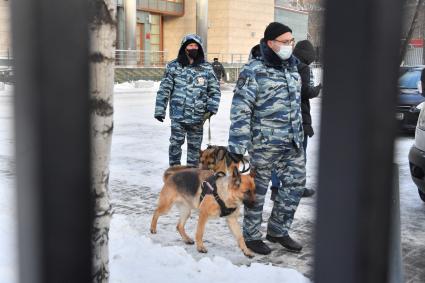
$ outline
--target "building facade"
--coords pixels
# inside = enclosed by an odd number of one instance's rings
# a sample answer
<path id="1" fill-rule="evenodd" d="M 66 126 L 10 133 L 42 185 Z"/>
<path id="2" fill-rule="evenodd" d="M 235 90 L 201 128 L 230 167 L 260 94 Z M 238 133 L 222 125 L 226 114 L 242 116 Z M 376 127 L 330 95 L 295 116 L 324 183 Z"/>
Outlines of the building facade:
<path id="1" fill-rule="evenodd" d="M 425 3 L 423 3 L 421 7 L 419 7 L 416 21 L 413 26 L 411 37 L 407 46 L 406 53 L 402 63 L 405 65 L 420 65 L 425 64 L 425 53 L 424 51 L 425 47 L 424 43 L 425 29 Z M 404 21 L 403 23 L 401 37 L 402 44 L 405 44 L 411 27 L 418 4 L 417 1 L 411 0 L 406 0 L 404 5 L 403 14 Z"/>
<path id="2" fill-rule="evenodd" d="M 4 60 L 11 56 L 11 42 L 10 17 L 10 2 L 6 0 L 0 0 L 0 60 Z"/>
<path id="3" fill-rule="evenodd" d="M 132 11 L 135 15 L 135 32 L 131 40 L 135 43 L 131 49 L 141 51 L 130 54 L 131 60 L 131 64 L 137 63 L 137 65 L 162 65 L 166 59 L 163 52 L 164 48 L 164 35 L 163 20 L 165 16 L 174 17 L 180 17 L 184 15 L 184 0 L 135 0 L 131 1 L 119 0 L 117 2 L 117 61 L 119 65 L 124 65 L 129 62 L 127 60 L 128 55 L 121 51 L 129 49 L 126 40 L 126 20 L 127 22 L 125 11 L 129 3 L 136 3 L 130 9 L 136 9 L 136 11 Z"/>
<path id="4" fill-rule="evenodd" d="M 265 0 L 261 1 L 255 0 L 210 0 L 208 4 L 208 60 L 212 60 L 215 56 L 221 61 L 225 63 L 244 63 L 247 61 L 250 49 L 259 42 L 263 35 L 264 30 L 268 23 L 274 20 L 274 0 Z M 176 58 L 180 45 L 180 41 L 184 34 L 196 32 L 196 0 L 185 0 L 185 13 L 183 17 L 164 17 L 164 51 L 166 49 L 170 58 Z"/>
<path id="5" fill-rule="evenodd" d="M 136 16 L 137 20 L 136 25 L 136 50 L 146 50 L 159 51 L 163 50 L 163 20 L 165 16 L 174 17 L 180 17 L 184 15 L 184 0 L 136 0 L 136 10 L 137 8 Z M 125 5 L 125 0 L 119 0 L 117 3 L 117 21 L 118 25 L 117 42 L 117 49 L 125 49 L 125 17 L 124 13 Z"/>
<path id="6" fill-rule="evenodd" d="M 277 0 L 208 0 L 208 35 L 207 46 L 209 62 L 216 56 L 223 63 L 241 64 L 247 61 L 251 48 L 259 42 L 267 25 L 274 20 L 292 27 L 296 40 L 308 39 L 308 23 L 309 13 L 302 10 L 297 1 Z M 156 60 L 147 58 L 158 54 L 164 55 L 162 62 L 167 62 L 177 57 L 182 37 L 189 33 L 196 33 L 196 8 L 197 0 L 137 0 L 137 26 L 135 34 L 136 42 L 134 50 L 139 50 L 137 61 L 143 65 L 153 65 L 148 63 Z M 125 31 L 126 26 L 125 7 L 126 0 L 119 0 L 117 9 L 118 25 L 117 50 L 127 49 Z"/>

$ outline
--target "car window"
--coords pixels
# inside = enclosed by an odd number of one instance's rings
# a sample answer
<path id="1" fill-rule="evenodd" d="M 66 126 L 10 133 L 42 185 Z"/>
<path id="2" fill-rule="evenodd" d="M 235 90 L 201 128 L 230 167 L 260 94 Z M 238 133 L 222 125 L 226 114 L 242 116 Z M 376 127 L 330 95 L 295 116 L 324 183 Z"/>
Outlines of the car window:
<path id="1" fill-rule="evenodd" d="M 406 88 L 415 89 L 418 87 L 418 83 L 420 79 L 421 73 L 421 71 L 417 70 L 413 71 L 409 71 L 402 75 L 399 79 L 399 87 L 402 88 Z"/>

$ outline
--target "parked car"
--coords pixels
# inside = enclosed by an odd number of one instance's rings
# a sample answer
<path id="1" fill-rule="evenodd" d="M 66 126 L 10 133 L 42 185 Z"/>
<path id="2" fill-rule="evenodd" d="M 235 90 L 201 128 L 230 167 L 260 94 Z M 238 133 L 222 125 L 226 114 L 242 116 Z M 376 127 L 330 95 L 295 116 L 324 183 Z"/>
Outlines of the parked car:
<path id="1" fill-rule="evenodd" d="M 425 202 L 425 108 L 424 106 L 420 112 L 416 129 L 415 134 L 415 141 L 410 150 L 408 158 L 409 160 L 409 165 L 412 179 L 417 186 L 419 195 L 421 199 Z"/>
<path id="2" fill-rule="evenodd" d="M 399 81 L 399 88 L 398 105 L 396 111 L 396 119 L 398 120 L 401 131 L 414 132 L 415 130 L 422 104 L 421 103 L 425 101 L 425 94 L 423 94 L 420 85 L 420 81 L 421 71 L 425 66 L 416 66 L 403 69 L 404 73 L 400 76 Z"/>

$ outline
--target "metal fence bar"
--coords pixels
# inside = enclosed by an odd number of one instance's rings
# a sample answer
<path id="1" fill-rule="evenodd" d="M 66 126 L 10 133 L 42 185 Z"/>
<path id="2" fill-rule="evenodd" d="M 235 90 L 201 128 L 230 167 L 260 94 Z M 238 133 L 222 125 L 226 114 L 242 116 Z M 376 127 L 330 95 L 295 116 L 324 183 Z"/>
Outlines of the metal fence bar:
<path id="1" fill-rule="evenodd" d="M 16 71 L 15 102 L 16 169 L 17 177 L 19 257 L 19 281 L 24 283 L 67 282 L 91 282 L 91 255 L 90 234 L 92 214 L 91 209 L 90 176 L 88 58 L 88 1 L 82 0 L 64 1 L 46 0 L 40 1 L 16 0 L 11 2 L 12 20 L 12 37 L 14 56 L 14 67 Z"/>
<path id="2" fill-rule="evenodd" d="M 157 51 L 135 50 L 115 50 L 115 65 L 125 67 L 158 67 L 165 66 L 167 62 L 167 51 Z"/>
<path id="3" fill-rule="evenodd" d="M 316 234 L 314 283 L 381 283 L 388 282 L 390 235 L 392 184 L 392 167 L 395 131 L 396 127 L 394 116 L 396 101 L 400 43 L 401 17 L 401 1 L 395 0 L 328 0 L 326 4 L 324 65 L 324 82 L 320 150 L 318 204 Z M 350 64 L 345 64 L 348 54 L 350 59 Z"/>
<path id="4" fill-rule="evenodd" d="M 129 67 L 158 67 L 165 66 L 170 60 L 175 58 L 168 58 L 168 51 L 160 51 L 138 50 L 124 50 L 116 50 L 115 57 L 116 66 Z M 219 58 L 220 62 L 227 66 L 231 66 L 235 65 L 240 66 L 248 62 L 249 54 L 233 53 L 208 53 L 206 57 L 207 60 L 211 61 L 215 58 Z"/>
<path id="5" fill-rule="evenodd" d="M 421 46 L 420 48 L 416 47 L 408 46 L 405 56 L 403 64 L 409 66 L 417 65 L 421 65 L 425 63 L 424 61 L 423 63 L 423 49 Z"/>

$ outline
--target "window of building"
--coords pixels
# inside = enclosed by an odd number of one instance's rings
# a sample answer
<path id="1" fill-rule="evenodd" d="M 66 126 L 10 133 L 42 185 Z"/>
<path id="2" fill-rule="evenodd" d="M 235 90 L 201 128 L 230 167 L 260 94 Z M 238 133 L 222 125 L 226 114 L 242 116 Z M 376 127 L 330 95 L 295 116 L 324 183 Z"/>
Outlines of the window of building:
<path id="1" fill-rule="evenodd" d="M 154 51 L 160 51 L 161 49 L 161 16 L 159 15 L 151 14 L 151 28 L 150 32 L 151 34 L 150 38 L 151 50 Z"/>

